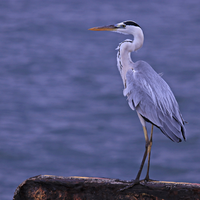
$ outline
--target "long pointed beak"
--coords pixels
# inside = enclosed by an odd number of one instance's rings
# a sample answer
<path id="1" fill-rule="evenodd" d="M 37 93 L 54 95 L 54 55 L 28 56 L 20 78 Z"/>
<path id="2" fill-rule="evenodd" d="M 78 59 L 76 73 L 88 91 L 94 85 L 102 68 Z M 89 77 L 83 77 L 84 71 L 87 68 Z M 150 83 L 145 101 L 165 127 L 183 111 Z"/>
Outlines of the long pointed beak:
<path id="1" fill-rule="evenodd" d="M 114 25 L 109 25 L 109 26 L 95 27 L 89 29 L 87 30 L 96 31 L 113 31 L 117 29 L 118 28 Z"/>

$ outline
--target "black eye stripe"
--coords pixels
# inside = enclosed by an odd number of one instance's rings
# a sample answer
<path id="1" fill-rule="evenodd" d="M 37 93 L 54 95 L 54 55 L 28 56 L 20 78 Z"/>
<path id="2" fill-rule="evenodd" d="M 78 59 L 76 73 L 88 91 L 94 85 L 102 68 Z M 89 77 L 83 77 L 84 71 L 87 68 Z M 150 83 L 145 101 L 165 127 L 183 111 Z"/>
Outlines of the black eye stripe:
<path id="1" fill-rule="evenodd" d="M 140 27 L 138 24 L 132 21 L 127 21 L 123 22 L 124 24 L 129 25 L 136 26 Z"/>
<path id="2" fill-rule="evenodd" d="M 123 24 L 121 25 L 120 26 L 120 27 L 125 28 L 127 26 Z"/>

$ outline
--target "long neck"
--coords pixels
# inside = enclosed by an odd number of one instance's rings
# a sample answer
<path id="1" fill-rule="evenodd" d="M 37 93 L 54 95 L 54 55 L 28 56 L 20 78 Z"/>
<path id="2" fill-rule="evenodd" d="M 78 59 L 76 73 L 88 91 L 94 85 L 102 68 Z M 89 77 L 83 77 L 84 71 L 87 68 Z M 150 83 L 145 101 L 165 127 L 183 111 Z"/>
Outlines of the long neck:
<path id="1" fill-rule="evenodd" d="M 142 47 L 144 40 L 144 36 L 143 32 L 141 28 L 137 28 L 136 30 L 135 28 L 131 34 L 133 35 L 134 39 L 133 41 L 129 40 L 125 40 L 125 41 L 121 43 L 120 48 L 120 52 L 122 56 L 123 53 L 124 58 L 126 58 L 125 54 L 130 54 L 132 52 L 137 50 Z"/>
<path id="2" fill-rule="evenodd" d="M 118 48 L 119 50 L 117 57 L 118 67 L 119 70 L 123 81 L 124 87 L 126 87 L 126 74 L 129 69 L 133 66 L 133 62 L 131 58 L 131 52 L 138 50 L 143 44 L 144 40 L 144 36 L 142 30 L 139 28 L 131 34 L 134 36 L 134 40 L 126 40 L 120 44 Z"/>

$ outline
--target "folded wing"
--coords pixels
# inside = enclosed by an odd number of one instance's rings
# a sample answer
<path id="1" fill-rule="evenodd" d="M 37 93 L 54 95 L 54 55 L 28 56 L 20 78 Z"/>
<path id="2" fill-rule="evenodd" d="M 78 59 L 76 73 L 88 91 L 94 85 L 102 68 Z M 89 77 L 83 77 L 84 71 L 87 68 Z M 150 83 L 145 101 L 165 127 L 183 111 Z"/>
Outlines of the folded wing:
<path id="1" fill-rule="evenodd" d="M 126 76 L 126 87 L 123 92 L 125 96 L 127 96 L 129 106 L 134 110 L 135 110 L 142 116 L 144 120 L 153 124 L 159 128 L 163 133 L 173 141 L 179 142 L 183 139 L 186 141 L 184 121 L 180 112 L 178 104 L 170 88 L 166 82 L 153 70 L 149 64 L 143 61 L 139 61 L 134 64 L 132 69 L 128 70 Z"/>

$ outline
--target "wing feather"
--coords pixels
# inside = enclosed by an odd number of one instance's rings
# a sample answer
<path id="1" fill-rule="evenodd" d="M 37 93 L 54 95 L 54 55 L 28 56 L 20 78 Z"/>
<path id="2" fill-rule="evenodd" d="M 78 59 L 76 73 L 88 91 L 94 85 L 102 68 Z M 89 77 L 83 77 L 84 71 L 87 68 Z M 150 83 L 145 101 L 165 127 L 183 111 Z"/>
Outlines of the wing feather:
<path id="1" fill-rule="evenodd" d="M 127 96 L 128 103 L 132 110 L 136 110 L 146 121 L 150 122 L 156 126 L 167 136 L 173 141 L 180 142 L 182 138 L 186 139 L 185 135 L 185 131 L 184 122 L 180 113 L 178 104 L 170 88 L 166 82 L 153 70 L 149 64 L 143 61 L 139 61 L 134 64 L 133 68 L 128 70 L 126 76 L 126 87 L 123 92 L 124 96 Z"/>

